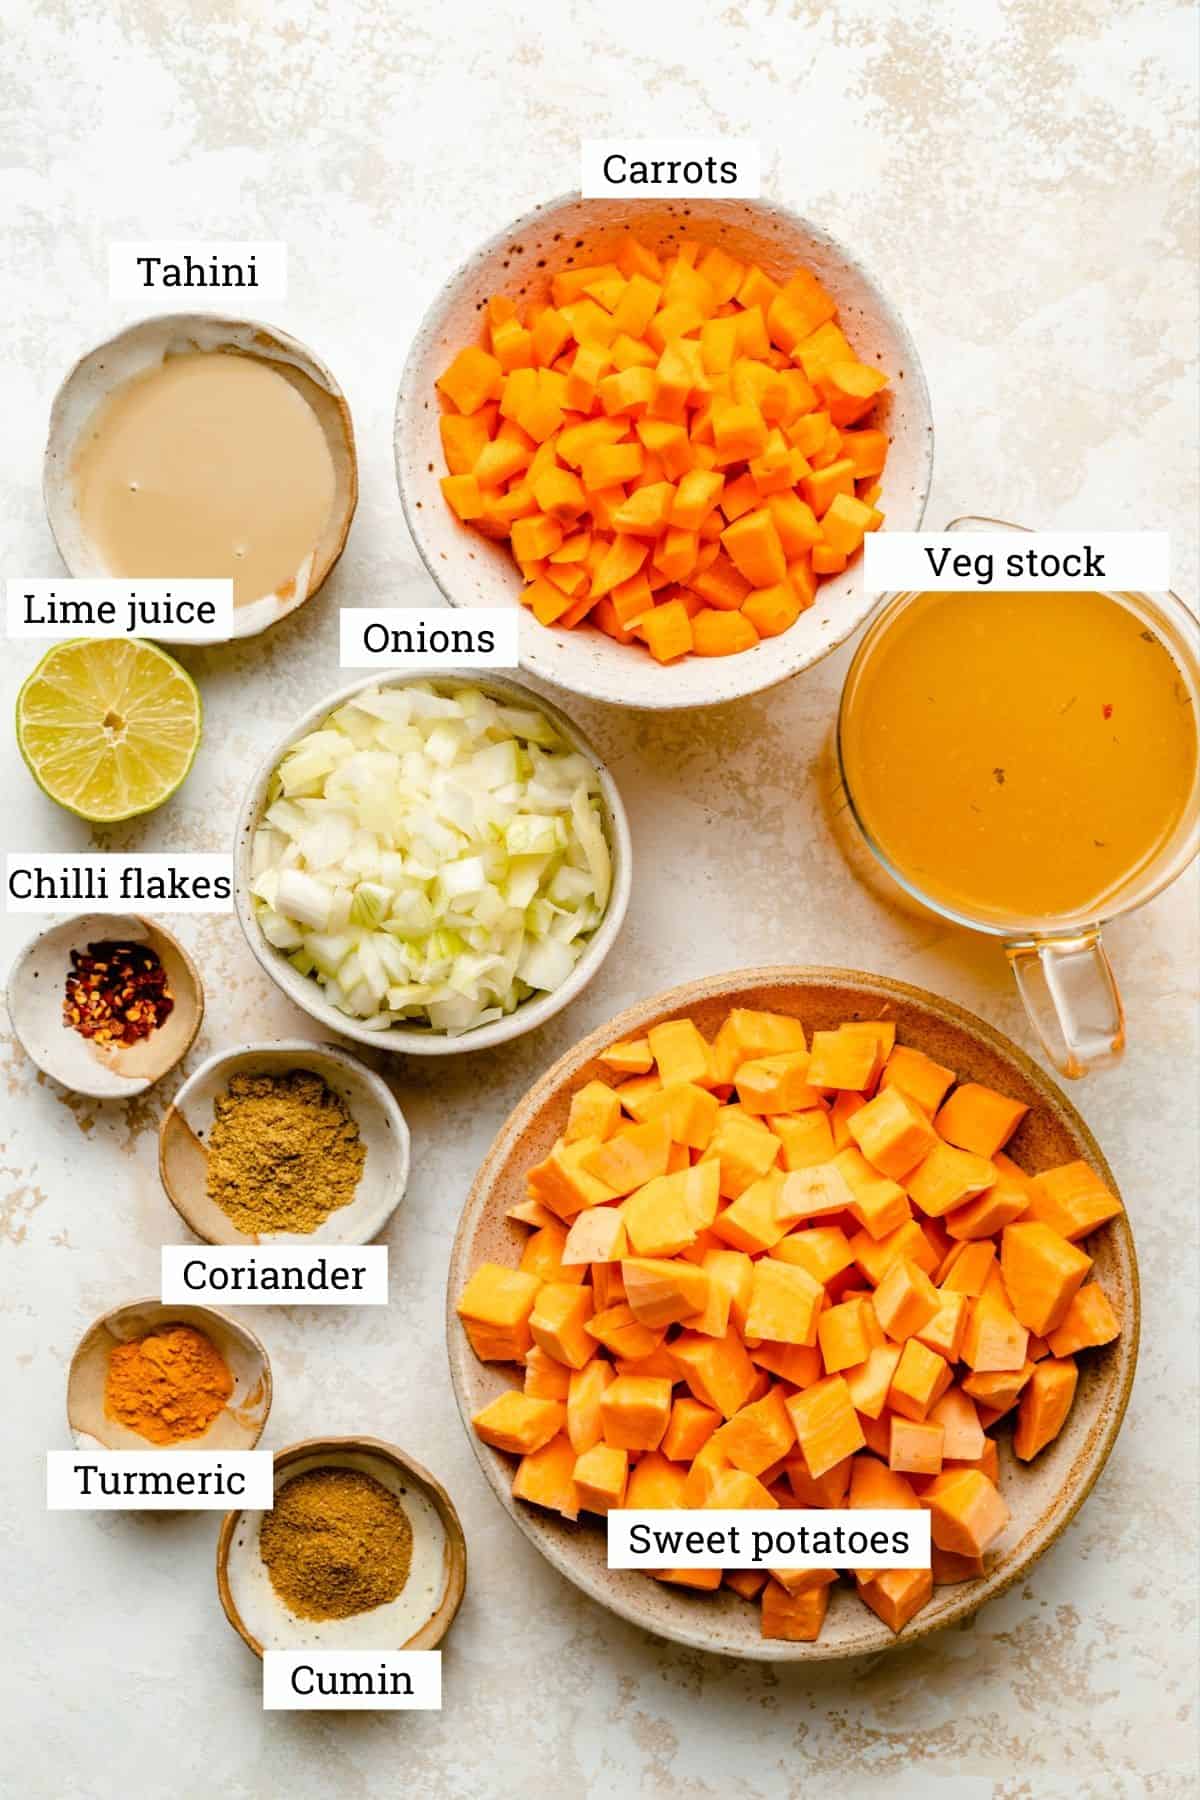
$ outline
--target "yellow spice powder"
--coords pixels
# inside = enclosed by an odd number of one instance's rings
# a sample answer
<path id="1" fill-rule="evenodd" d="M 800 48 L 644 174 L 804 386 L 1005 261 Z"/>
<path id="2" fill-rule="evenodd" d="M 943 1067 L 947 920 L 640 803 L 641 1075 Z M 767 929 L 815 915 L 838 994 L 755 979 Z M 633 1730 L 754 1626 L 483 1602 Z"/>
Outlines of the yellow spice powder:
<path id="1" fill-rule="evenodd" d="M 208 1149 L 207 1192 L 241 1231 L 249 1235 L 276 1232 L 311 1234 L 333 1212 L 352 1202 L 367 1156 L 357 1125 L 341 1099 L 314 1070 L 295 1069 L 280 1073 L 242 1073 L 233 1075 L 227 1093 L 216 1100 Z"/>

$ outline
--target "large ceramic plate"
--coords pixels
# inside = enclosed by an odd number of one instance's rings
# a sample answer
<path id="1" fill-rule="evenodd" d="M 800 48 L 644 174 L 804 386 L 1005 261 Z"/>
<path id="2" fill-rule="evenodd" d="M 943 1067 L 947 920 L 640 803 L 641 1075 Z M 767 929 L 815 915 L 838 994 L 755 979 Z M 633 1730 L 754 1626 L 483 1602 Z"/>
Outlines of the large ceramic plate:
<path id="1" fill-rule="evenodd" d="M 457 1401 L 482 1469 L 502 1504 L 552 1564 L 591 1597 L 642 1628 L 699 1649 L 774 1661 L 818 1661 L 882 1651 L 963 1619 L 1022 1577 L 1069 1523 L 1091 1489 L 1114 1443 L 1131 1389 L 1137 1353 L 1139 1314 L 1137 1267 L 1131 1233 L 1124 1215 L 1091 1236 L 1086 1246 L 1125 1326 L 1116 1344 L 1081 1357 L 1077 1398 L 1061 1436 L 1029 1466 L 1019 1465 L 1001 1443 L 1001 1489 L 1013 1516 L 980 1581 L 941 1588 L 897 1640 L 843 1581 L 836 1586 L 820 1641 L 809 1645 L 762 1639 L 758 1609 L 728 1591 L 700 1594 L 606 1567 L 606 1534 L 595 1520 L 573 1523 L 511 1499 L 512 1459 L 483 1445 L 469 1429 L 469 1416 L 513 1382 L 511 1367 L 477 1362 L 453 1309 L 473 1268 L 485 1260 L 515 1264 L 528 1230 L 507 1220 L 505 1210 L 524 1196 L 524 1171 L 545 1154 L 565 1124 L 570 1095 L 603 1069 L 594 1059 L 612 1041 L 642 1034 L 659 1020 L 686 1014 L 711 1036 L 731 1005 L 758 1007 L 796 1015 L 811 1031 L 852 1018 L 894 1019 L 899 1041 L 923 1050 L 967 1079 L 982 1081 L 1028 1104 L 1030 1110 L 1007 1149 L 1022 1166 L 1034 1171 L 1083 1157 L 1116 1189 L 1111 1172 L 1088 1128 L 1049 1076 L 999 1033 L 953 1003 L 884 977 L 849 970 L 781 967 L 714 976 L 680 987 L 635 1006 L 583 1040 L 548 1071 L 506 1121 L 479 1172 L 460 1221 L 450 1263 L 446 1330 Z"/>

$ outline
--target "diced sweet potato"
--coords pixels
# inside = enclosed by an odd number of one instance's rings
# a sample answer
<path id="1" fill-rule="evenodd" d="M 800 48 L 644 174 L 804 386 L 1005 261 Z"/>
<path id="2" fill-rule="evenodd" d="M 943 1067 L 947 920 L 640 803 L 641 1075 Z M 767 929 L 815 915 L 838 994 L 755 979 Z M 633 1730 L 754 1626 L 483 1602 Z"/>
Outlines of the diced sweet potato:
<path id="1" fill-rule="evenodd" d="M 762 1637 L 769 1639 L 798 1642 L 812 1642 L 818 1639 L 827 1610 L 830 1588 L 824 1584 L 809 1587 L 792 1595 L 775 1579 L 769 1579 L 762 1591 Z"/>
<path id="2" fill-rule="evenodd" d="M 1013 1437 L 1013 1450 L 1022 1461 L 1030 1461 L 1059 1434 L 1071 1408 L 1078 1381 L 1078 1369 L 1073 1357 L 1044 1359 L 1036 1364 L 1019 1400 L 1016 1428 Z"/>
<path id="3" fill-rule="evenodd" d="M 907 1176 L 936 1145 L 936 1137 L 927 1117 L 920 1107 L 898 1088 L 888 1088 L 879 1093 L 849 1120 L 849 1131 L 869 1163 L 881 1174 L 898 1181 Z"/>
<path id="4" fill-rule="evenodd" d="M 1001 1268 L 1015 1317 L 1032 1332 L 1044 1337 L 1060 1324 L 1092 1265 L 1092 1259 L 1049 1226 L 1037 1221 L 1020 1221 L 1004 1228 L 1001 1249 Z"/>
<path id="5" fill-rule="evenodd" d="M 1028 1110 L 1027 1105 L 1014 1101 L 979 1083 L 969 1082 L 958 1087 L 943 1104 L 934 1120 L 937 1133 L 951 1144 L 990 1160 L 1008 1141 Z"/>
<path id="6" fill-rule="evenodd" d="M 779 1343 L 815 1345 L 824 1292 L 820 1283 L 799 1266 L 767 1257 L 755 1263 L 746 1327 L 747 1336 Z"/>
<path id="7" fill-rule="evenodd" d="M 561 1402 L 530 1397 L 516 1390 L 508 1390 L 472 1416 L 473 1428 L 482 1441 L 512 1454 L 523 1455 L 539 1449 L 562 1431 L 566 1418 L 566 1408 Z"/>
<path id="8" fill-rule="evenodd" d="M 932 1596 L 933 1578 L 929 1569 L 895 1569 L 879 1573 L 871 1580 L 857 1584 L 860 1596 L 894 1634 L 898 1634 Z"/>
<path id="9" fill-rule="evenodd" d="M 865 1441 L 845 1380 L 841 1375 L 830 1375 L 800 1393 L 790 1396 L 786 1403 L 807 1470 L 812 1477 L 818 1477 L 862 1447 Z"/>
<path id="10" fill-rule="evenodd" d="M 969 1556 L 981 1556 L 1002 1533 L 1009 1520 L 1009 1510 L 993 1483 L 979 1471 L 969 1469 L 944 1472 L 937 1476 L 923 1494 L 922 1502 L 931 1514 L 931 1533 L 934 1543 L 941 1549 Z"/>
<path id="11" fill-rule="evenodd" d="M 628 1303 L 638 1321 L 651 1327 L 662 1327 L 688 1319 L 705 1310 L 710 1280 L 704 1270 L 671 1257 L 638 1257 L 623 1259 L 621 1268 Z"/>
<path id="12" fill-rule="evenodd" d="M 620 1122 L 621 1102 L 616 1091 L 605 1083 L 595 1080 L 587 1083 L 572 1096 L 564 1139 L 568 1143 L 587 1138 L 596 1138 L 602 1141 L 612 1135 Z"/>
<path id="13" fill-rule="evenodd" d="M 932 1118 L 956 1078 L 953 1071 L 937 1063 L 923 1052 L 906 1045 L 896 1045 L 889 1056 L 880 1080 L 881 1088 L 895 1087 L 906 1093 Z"/>
<path id="14" fill-rule="evenodd" d="M 914 1335 L 932 1319 L 939 1309 L 939 1295 L 928 1275 L 908 1258 L 902 1257 L 890 1267 L 872 1296 L 874 1309 L 884 1332 L 895 1341 L 902 1341 Z"/>
<path id="15" fill-rule="evenodd" d="M 718 1428 L 711 1440 L 715 1452 L 736 1468 L 757 1476 L 787 1453 L 795 1441 L 795 1431 L 780 1388 L 774 1386 L 764 1398 L 744 1407 Z"/>
<path id="16" fill-rule="evenodd" d="M 667 1429 L 660 1447 L 662 1455 L 674 1461 L 690 1463 L 711 1438 L 721 1422 L 720 1413 L 687 1395 L 682 1395 L 674 1400 Z"/>
<path id="17" fill-rule="evenodd" d="M 576 1454 L 567 1436 L 559 1435 L 537 1450 L 522 1457 L 513 1478 L 512 1491 L 514 1497 L 559 1513 L 570 1519 L 577 1518 L 579 1503 L 573 1480 Z"/>
<path id="18" fill-rule="evenodd" d="M 1048 1334 L 1049 1352 L 1056 1357 L 1068 1357 L 1081 1350 L 1106 1344 L 1119 1336 L 1120 1322 L 1103 1286 L 1094 1281 L 1078 1288 L 1060 1324 Z"/>
<path id="19" fill-rule="evenodd" d="M 894 1414 L 889 1417 L 888 1434 L 888 1463 L 892 1471 L 935 1476 L 942 1468 L 944 1437 L 944 1429 L 940 1424 L 924 1421 L 913 1421 Z"/>
<path id="20" fill-rule="evenodd" d="M 1078 1161 L 1039 1173 L 1030 1180 L 1031 1196 L 1028 1217 L 1046 1224 L 1072 1242 L 1080 1239 L 1122 1211 L 1121 1203 L 1086 1163 Z"/>
<path id="21" fill-rule="evenodd" d="M 574 1465 L 573 1480 L 580 1509 L 604 1515 L 612 1508 L 623 1505 L 629 1471 L 629 1455 L 626 1449 L 614 1447 L 606 1443 L 597 1443 L 581 1454 Z"/>
<path id="22" fill-rule="evenodd" d="M 593 1315 L 593 1297 L 589 1288 L 571 1283 L 546 1283 L 541 1286 L 529 1319 L 529 1329 L 534 1341 L 547 1355 L 571 1368 L 581 1368 L 593 1354 L 595 1345 L 586 1328 Z"/>

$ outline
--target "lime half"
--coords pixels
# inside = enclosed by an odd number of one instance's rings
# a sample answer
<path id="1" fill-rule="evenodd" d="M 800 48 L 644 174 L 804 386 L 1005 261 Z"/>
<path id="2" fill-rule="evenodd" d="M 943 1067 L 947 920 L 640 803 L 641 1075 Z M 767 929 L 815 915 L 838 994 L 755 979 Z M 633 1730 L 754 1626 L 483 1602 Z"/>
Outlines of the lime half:
<path id="1" fill-rule="evenodd" d="M 200 739 L 202 714 L 200 695 L 192 678 L 173 658 L 151 643 L 128 639 L 76 639 L 54 645 L 24 683 L 17 699 L 16 728 L 19 747 L 36 781 L 53 800 L 92 823 L 112 823 L 154 809 L 174 793 L 188 773 Z"/>

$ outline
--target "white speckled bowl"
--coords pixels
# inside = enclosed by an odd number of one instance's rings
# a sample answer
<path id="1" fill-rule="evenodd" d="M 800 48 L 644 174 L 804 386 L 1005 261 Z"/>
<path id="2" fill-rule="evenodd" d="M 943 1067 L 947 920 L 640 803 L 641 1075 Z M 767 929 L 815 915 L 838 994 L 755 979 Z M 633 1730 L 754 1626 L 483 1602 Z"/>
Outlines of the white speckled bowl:
<path id="1" fill-rule="evenodd" d="M 109 1361 L 113 1348 L 173 1324 L 190 1326 L 205 1335 L 219 1352 L 235 1381 L 231 1398 L 203 1434 L 152 1448 L 176 1450 L 252 1450 L 261 1437 L 271 1408 L 272 1381 L 269 1357 L 259 1338 L 238 1320 L 213 1308 L 190 1304 L 170 1306 L 149 1298 L 114 1308 L 93 1322 L 74 1352 L 68 1376 L 66 1412 L 76 1449 L 146 1450 L 150 1441 L 106 1414 L 105 1398 Z"/>
<path id="2" fill-rule="evenodd" d="M 1032 1172 L 1080 1158 L 1089 1161 L 1116 1194 L 1117 1186 L 1092 1133 L 1049 1076 L 1000 1033 L 954 1003 L 883 976 L 845 969 L 780 967 L 710 976 L 643 1001 L 587 1036 L 545 1074 L 504 1123 L 482 1165 L 462 1214 L 450 1259 L 445 1323 L 451 1375 L 463 1422 L 487 1482 L 522 1531 L 560 1572 L 595 1600 L 638 1626 L 697 1649 L 768 1661 L 821 1661 L 882 1652 L 968 1618 L 978 1607 L 1022 1578 L 1069 1524 L 1099 1476 L 1120 1428 L 1136 1367 L 1140 1316 L 1137 1264 L 1129 1223 L 1124 1213 L 1089 1237 L 1085 1245 L 1124 1325 L 1117 1342 L 1082 1355 L 1076 1400 L 1059 1437 L 1030 1464 L 1017 1463 L 1008 1445 L 1008 1421 L 1000 1427 L 1001 1490 L 1012 1515 L 979 1580 L 942 1587 L 896 1638 L 843 1580 L 834 1589 L 821 1638 L 813 1644 L 762 1639 L 758 1609 L 727 1590 L 700 1594 L 629 1571 L 608 1570 L 604 1529 L 591 1514 L 577 1524 L 511 1497 L 514 1459 L 481 1443 L 470 1426 L 470 1416 L 515 1382 L 512 1366 L 477 1361 L 454 1308 L 470 1274 L 484 1260 L 515 1265 L 529 1232 L 507 1216 L 507 1208 L 525 1197 L 525 1171 L 546 1155 L 565 1123 L 571 1095 L 591 1078 L 612 1079 L 596 1058 L 612 1042 L 643 1035 L 655 1023 L 686 1014 L 710 1037 L 732 1006 L 762 1008 L 798 1016 L 811 1032 L 854 1018 L 895 1020 L 899 1041 L 923 1050 L 960 1076 L 993 1085 L 1030 1106 L 1008 1149 L 1018 1163 Z M 1085 1604 L 1086 1575 L 1079 1571 L 1080 1604 Z"/>
<path id="3" fill-rule="evenodd" d="M 150 317 L 133 324 L 87 353 L 68 373 L 52 405 L 43 469 L 44 498 L 51 531 L 69 573 L 76 577 L 107 577 L 113 574 L 83 530 L 76 503 L 74 467 L 81 441 L 97 409 L 124 383 L 173 355 L 194 351 L 230 351 L 264 361 L 285 377 L 309 404 L 324 434 L 333 460 L 335 480 L 334 503 L 320 539 L 307 559 L 277 591 L 235 609 L 231 639 L 254 636 L 302 605 L 318 591 L 343 550 L 357 504 L 358 486 L 354 432 L 347 403 L 332 373 L 314 353 L 293 337 L 266 324 L 205 313 L 182 313 Z M 175 641 L 206 643 L 214 640 L 199 636 Z"/>
<path id="4" fill-rule="evenodd" d="M 129 1098 L 144 1092 L 182 1060 L 196 1037 L 204 1012 L 203 984 L 196 966 L 179 941 L 161 925 L 137 915 L 95 913 L 78 915 L 43 930 L 22 949 L 12 967 L 7 988 L 8 1011 L 15 1035 L 35 1065 L 71 1091 L 101 1100 Z M 146 1039 L 129 1047 L 99 1047 L 63 1022 L 62 1010 L 71 952 L 105 940 L 147 943 L 160 957 L 175 1004 L 166 1021 Z"/>
<path id="5" fill-rule="evenodd" d="M 405 1118 L 387 1083 L 341 1047 L 298 1039 L 253 1045 L 212 1056 L 184 1081 L 162 1120 L 159 1137 L 159 1170 L 165 1192 L 182 1219 L 203 1241 L 218 1244 L 367 1244 L 383 1229 L 405 1194 L 409 1170 L 410 1136 Z M 358 1128 L 367 1157 L 352 1201 L 334 1211 L 311 1233 L 244 1234 L 207 1192 L 207 1139 L 211 1136 L 216 1100 L 224 1094 L 234 1074 L 281 1073 L 295 1069 L 313 1070 L 341 1098 Z"/>
<path id="6" fill-rule="evenodd" d="M 606 958 L 623 922 L 632 885 L 632 845 L 625 809 L 613 777 L 580 729 L 544 696 L 510 678 L 451 668 L 434 675 L 405 676 L 383 672 L 335 692 L 309 711 L 271 750 L 251 783 L 237 823 L 234 850 L 236 910 L 250 948 L 260 965 L 284 993 L 326 1028 L 378 1049 L 425 1055 L 450 1055 L 490 1048 L 542 1026 L 581 992 Z M 612 866 L 612 888 L 607 911 L 567 981 L 559 989 L 527 1000 L 505 1017 L 455 1037 L 414 1026 L 372 1031 L 326 1002 L 320 984 L 296 971 L 285 955 L 268 944 L 257 923 L 250 889 L 253 836 L 264 806 L 271 775 L 289 746 L 365 687 L 392 687 L 428 680 L 477 686 L 503 703 L 539 710 L 554 724 L 569 745 L 592 761 L 598 772 Z"/>
<path id="7" fill-rule="evenodd" d="M 684 236 L 720 244 L 737 256 L 758 261 L 771 276 L 784 277 L 801 263 L 817 274 L 838 301 L 840 318 L 860 358 L 883 365 L 893 386 L 878 408 L 879 421 L 892 439 L 881 501 L 890 529 L 915 530 L 922 520 L 931 479 L 933 432 L 929 395 L 916 349 L 898 313 L 856 258 L 824 231 L 781 206 L 754 200 L 633 201 L 585 200 L 573 194 L 547 202 L 488 240 L 452 275 L 422 321 L 408 357 L 397 400 L 394 434 L 396 475 L 407 522 L 425 566 L 451 605 L 518 606 L 522 581 L 506 547 L 461 524 L 445 503 L 438 484 L 445 468 L 438 430 L 440 407 L 434 383 L 459 348 L 481 340 L 482 307 L 491 295 L 502 292 L 523 300 L 546 298 L 552 274 L 574 260 L 602 261 L 629 228 L 660 252 Z M 623 646 L 594 628 L 554 629 L 521 615 L 521 665 L 527 671 L 582 696 L 632 707 L 669 709 L 721 704 L 768 688 L 816 663 L 852 634 L 871 612 L 875 600 L 863 591 L 860 559 L 842 575 L 821 581 L 815 604 L 788 631 L 736 656 L 691 658 L 664 669 L 639 645 Z"/>

